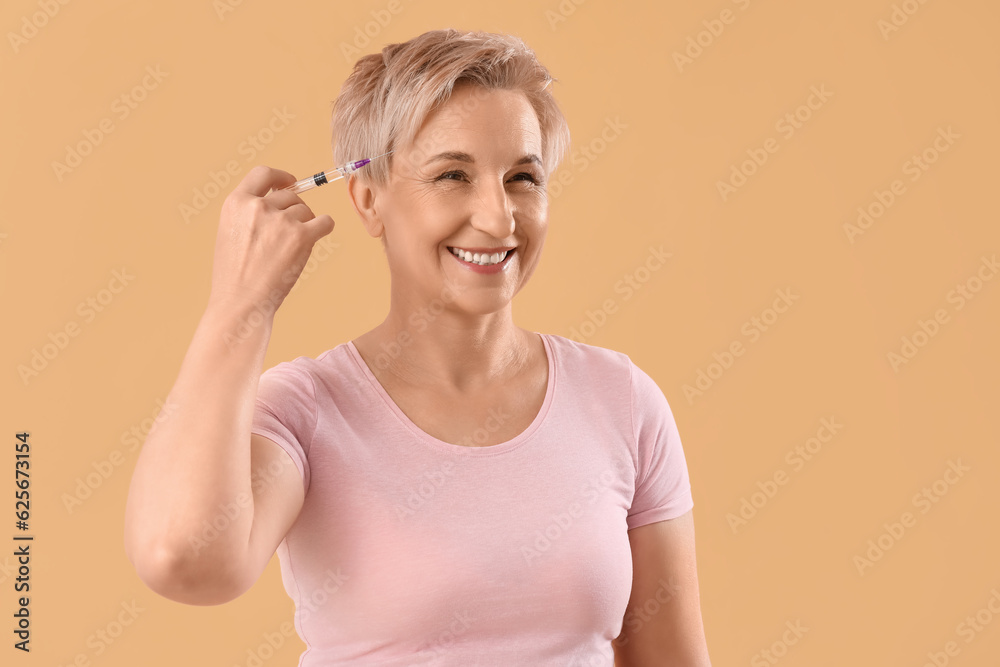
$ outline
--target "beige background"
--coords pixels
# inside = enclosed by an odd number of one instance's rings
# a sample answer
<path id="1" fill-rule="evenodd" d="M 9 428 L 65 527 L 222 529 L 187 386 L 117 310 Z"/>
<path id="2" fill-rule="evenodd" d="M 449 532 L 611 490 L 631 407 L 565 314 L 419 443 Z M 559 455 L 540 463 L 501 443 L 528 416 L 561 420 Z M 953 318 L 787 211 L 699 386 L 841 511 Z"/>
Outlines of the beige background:
<path id="1" fill-rule="evenodd" d="M 223 607 L 185 607 L 146 590 L 122 552 L 123 509 L 137 444 L 169 392 L 207 299 L 218 211 L 231 184 L 186 223 L 181 212 L 233 160 L 241 177 L 258 162 L 304 176 L 331 167 L 329 108 L 353 61 L 343 53 L 367 27 L 374 35 L 362 54 L 440 26 L 511 32 L 522 36 L 559 80 L 553 87 L 572 128 L 573 152 L 558 170 L 567 184 L 553 194 L 546 251 L 532 282 L 516 299 L 516 321 L 523 327 L 567 336 L 585 330 L 587 343 L 624 351 L 659 383 L 675 411 L 693 482 L 704 622 L 714 665 L 765 664 L 759 651 L 774 649 L 783 665 L 921 665 L 954 641 L 948 665 L 993 665 L 1000 652 L 1000 621 L 987 606 L 1000 583 L 996 552 L 999 281 L 983 261 L 997 256 L 999 6 L 985 0 L 941 2 L 578 2 L 451 3 L 420 1 L 335 3 L 241 3 L 220 14 L 221 3 L 70 2 L 48 19 L 37 1 L 15 0 L 2 5 L 0 239 L 4 325 L 0 430 L 4 437 L 3 554 L 13 552 L 13 433 L 27 429 L 32 441 L 32 653 L 12 650 L 13 556 L 0 557 L 4 664 L 171 665 L 249 665 L 269 635 L 281 645 L 262 665 L 295 665 L 303 643 L 279 633 L 294 609 L 282 589 L 276 557 L 252 591 Z M 338 220 L 330 245 L 279 310 L 264 368 L 301 355 L 314 356 L 377 325 L 388 309 L 388 276 L 379 244 L 364 233 L 340 183 L 304 195 L 311 207 Z M 240 144 L 267 127 L 275 107 L 295 116 L 254 157 Z M 113 128 L 68 174 L 52 166 L 101 126 Z M 718 188 L 753 152 L 768 159 L 724 198 Z M 97 639 L 132 602 L 141 610 L 109 646 Z M 859 209 L 888 200 L 898 179 L 895 201 L 849 239 Z M 112 467 L 85 499 L 68 508 L 65 501 L 97 469 Z M 820 433 L 829 440 L 802 466 L 788 456 Z M 644 273 L 651 246 L 672 254 L 662 269 Z M 44 347 L 51 357 L 35 377 L 18 374 Z M 761 506 L 744 524 L 730 527 L 744 500 Z M 809 628 L 793 645 L 782 644 L 787 622 Z M 798 296 L 784 312 L 769 311 L 781 289 Z M 895 369 L 889 353 L 902 355 L 905 337 L 920 347 Z M 868 567 L 857 564 L 881 540 L 888 550 Z M 614 289 L 626 274 L 645 281 L 636 292 Z M 119 98 L 139 86 L 127 118 Z M 802 120 L 790 136 L 782 119 L 797 112 Z M 725 352 L 738 340 L 743 352 L 724 367 Z M 832 437 L 820 430 L 824 417 L 842 425 Z M 914 172 L 913 156 L 925 153 L 934 163 Z M 959 307 L 957 286 L 979 291 Z M 960 478 L 944 474 L 951 462 L 968 468 Z M 787 483 L 753 496 L 776 475 Z M 979 631 L 961 624 L 979 612 Z M 936 502 L 913 499 L 926 486 Z M 121 289 L 115 271 L 134 275 Z M 914 520 L 887 532 L 908 511 Z M 95 298 L 102 311 L 77 307 Z"/>

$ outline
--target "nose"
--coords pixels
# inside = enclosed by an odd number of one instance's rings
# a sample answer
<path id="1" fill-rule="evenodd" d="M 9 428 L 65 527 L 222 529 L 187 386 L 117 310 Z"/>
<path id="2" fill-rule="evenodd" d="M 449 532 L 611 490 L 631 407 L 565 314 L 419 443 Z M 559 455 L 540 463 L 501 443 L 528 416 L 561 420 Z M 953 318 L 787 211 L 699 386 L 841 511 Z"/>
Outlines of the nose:
<path id="1" fill-rule="evenodd" d="M 515 228 L 515 222 L 510 200 L 508 196 L 502 180 L 493 181 L 477 186 L 477 201 L 473 203 L 471 222 L 473 227 L 488 234 L 497 239 L 509 238 L 513 233 Z"/>

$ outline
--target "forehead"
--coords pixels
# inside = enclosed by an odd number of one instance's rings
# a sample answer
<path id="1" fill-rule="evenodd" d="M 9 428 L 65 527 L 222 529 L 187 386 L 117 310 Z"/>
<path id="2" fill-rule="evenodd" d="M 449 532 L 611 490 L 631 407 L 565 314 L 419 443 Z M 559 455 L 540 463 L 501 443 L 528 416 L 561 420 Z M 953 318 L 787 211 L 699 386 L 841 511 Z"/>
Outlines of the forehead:
<path id="1" fill-rule="evenodd" d="M 414 144 L 425 152 L 446 148 L 462 148 L 455 143 L 501 145 L 519 150 L 540 151 L 541 134 L 537 116 L 524 94 L 514 90 L 490 90 L 477 86 L 458 86 L 447 102 L 429 115 L 414 138 Z"/>

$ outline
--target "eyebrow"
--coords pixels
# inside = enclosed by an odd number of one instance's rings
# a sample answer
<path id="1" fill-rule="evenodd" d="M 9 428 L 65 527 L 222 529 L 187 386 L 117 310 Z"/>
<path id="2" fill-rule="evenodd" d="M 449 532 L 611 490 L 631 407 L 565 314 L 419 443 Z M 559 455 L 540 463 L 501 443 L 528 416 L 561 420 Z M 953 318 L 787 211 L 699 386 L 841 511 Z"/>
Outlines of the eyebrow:
<path id="1" fill-rule="evenodd" d="M 438 161 L 458 161 L 472 164 L 476 161 L 470 154 L 460 151 L 445 151 L 429 158 L 426 163 Z M 533 163 L 542 167 L 542 161 L 536 154 L 528 154 L 521 157 L 515 164 L 515 166 Z"/>

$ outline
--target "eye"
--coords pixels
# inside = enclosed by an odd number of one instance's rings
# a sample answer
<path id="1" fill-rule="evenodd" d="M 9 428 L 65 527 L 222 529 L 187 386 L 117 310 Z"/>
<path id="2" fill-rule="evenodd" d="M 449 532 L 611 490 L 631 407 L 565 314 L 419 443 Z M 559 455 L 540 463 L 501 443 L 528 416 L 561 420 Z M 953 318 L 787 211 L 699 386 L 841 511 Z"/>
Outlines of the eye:
<path id="1" fill-rule="evenodd" d="M 514 176 L 512 180 L 526 180 L 529 182 L 538 185 L 538 179 L 532 174 L 527 172 L 523 172 Z M 519 177 L 526 177 L 522 178 Z"/>
<path id="2" fill-rule="evenodd" d="M 452 170 L 454 171 L 449 171 L 442 174 L 434 180 L 458 180 L 466 178 L 466 174 L 459 170 Z M 452 176 L 458 177 L 453 179 Z"/>

